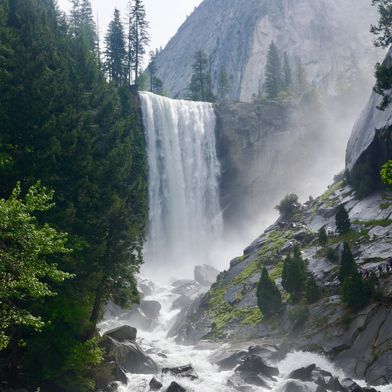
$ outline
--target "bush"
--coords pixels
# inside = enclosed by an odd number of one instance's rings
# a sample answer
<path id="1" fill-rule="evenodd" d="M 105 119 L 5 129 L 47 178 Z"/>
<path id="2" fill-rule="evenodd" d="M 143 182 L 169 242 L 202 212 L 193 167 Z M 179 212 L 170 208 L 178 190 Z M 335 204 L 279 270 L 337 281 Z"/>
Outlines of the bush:
<path id="1" fill-rule="evenodd" d="M 257 302 L 261 312 L 264 316 L 269 317 L 280 312 L 282 304 L 281 294 L 274 281 L 270 277 L 266 268 L 263 267 L 257 289 Z"/>
<path id="2" fill-rule="evenodd" d="M 298 208 L 299 205 L 298 200 L 298 196 L 295 194 L 287 194 L 282 200 L 275 208 L 276 209 L 277 209 L 282 217 L 291 217 Z"/>
<path id="3" fill-rule="evenodd" d="M 392 160 L 390 160 L 382 167 L 381 174 L 382 179 L 384 183 L 388 185 L 392 185 Z"/>
<path id="4" fill-rule="evenodd" d="M 295 331 L 302 327 L 306 322 L 309 316 L 309 311 L 308 306 L 304 305 L 299 305 L 301 306 L 297 306 L 289 311 L 289 315 L 288 315 L 292 328 L 293 331 Z"/>
<path id="5" fill-rule="evenodd" d="M 345 242 L 341 257 L 341 260 L 339 272 L 338 276 L 341 283 L 344 283 L 347 277 L 348 277 L 355 273 L 358 273 L 356 264 L 352 255 L 351 250 L 347 242 Z"/>
<path id="6" fill-rule="evenodd" d="M 326 257 L 329 261 L 334 262 L 336 262 L 338 259 L 338 255 L 335 249 L 329 247 L 329 248 L 326 249 Z"/>

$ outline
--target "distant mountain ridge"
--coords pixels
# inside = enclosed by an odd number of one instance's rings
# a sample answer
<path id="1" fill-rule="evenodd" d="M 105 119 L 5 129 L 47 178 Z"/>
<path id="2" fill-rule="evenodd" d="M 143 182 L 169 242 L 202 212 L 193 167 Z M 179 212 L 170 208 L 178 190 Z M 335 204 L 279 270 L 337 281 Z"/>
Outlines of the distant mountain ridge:
<path id="1" fill-rule="evenodd" d="M 157 56 L 158 75 L 164 82 L 166 92 L 173 98 L 180 98 L 186 96 L 186 90 L 190 79 L 193 56 L 198 49 L 202 49 L 210 56 L 213 81 L 215 86 L 221 66 L 225 67 L 231 78 L 231 99 L 249 102 L 262 85 L 264 77 L 264 69 L 269 44 L 273 39 L 282 53 L 286 52 L 292 61 L 297 57 L 301 58 L 310 82 L 322 87 L 324 91 L 333 94 L 347 84 L 351 84 L 363 74 L 371 75 L 370 71 L 377 59 L 377 52 L 372 46 L 372 38 L 369 32 L 369 27 L 377 18 L 375 9 L 368 0 L 205 0 L 193 12 L 166 46 Z"/>

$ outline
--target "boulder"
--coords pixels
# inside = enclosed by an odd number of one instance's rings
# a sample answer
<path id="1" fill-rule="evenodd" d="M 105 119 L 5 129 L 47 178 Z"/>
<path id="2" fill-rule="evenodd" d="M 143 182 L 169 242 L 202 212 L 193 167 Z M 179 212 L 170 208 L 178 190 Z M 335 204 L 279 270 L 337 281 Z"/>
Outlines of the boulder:
<path id="1" fill-rule="evenodd" d="M 178 309 L 182 309 L 187 308 L 192 304 L 193 300 L 192 298 L 185 295 L 182 295 L 179 297 L 174 301 L 173 301 L 171 309 L 173 310 Z"/>
<path id="2" fill-rule="evenodd" d="M 150 380 L 149 385 L 151 391 L 155 391 L 160 390 L 163 386 L 163 385 L 160 380 L 159 380 L 155 377 L 154 377 Z"/>
<path id="3" fill-rule="evenodd" d="M 215 282 L 217 277 L 219 273 L 219 271 L 213 267 L 209 265 L 203 264 L 204 265 L 199 265 L 195 266 L 194 271 L 194 278 L 200 285 L 205 287 L 209 287 Z"/>
<path id="4" fill-rule="evenodd" d="M 188 378 L 192 380 L 198 379 L 199 378 L 194 369 L 192 365 L 189 364 L 187 365 L 171 368 L 163 368 L 162 371 L 162 375 L 170 375 L 175 377 Z"/>
<path id="5" fill-rule="evenodd" d="M 285 354 L 286 353 L 281 350 L 281 347 L 278 347 L 274 345 L 268 344 L 264 345 L 260 345 L 250 346 L 248 350 L 250 354 L 254 354 L 259 356 L 263 358 L 264 360 L 269 361 L 274 361 L 279 360 L 283 358 Z"/>
<path id="6" fill-rule="evenodd" d="M 105 336 L 108 336 L 115 340 L 119 342 L 130 341 L 136 341 L 137 331 L 137 329 L 133 327 L 128 325 L 124 325 L 117 328 L 115 328 L 104 333 Z"/>
<path id="7" fill-rule="evenodd" d="M 138 328 L 144 330 L 150 330 L 156 325 L 159 315 L 161 308 L 161 304 L 157 301 L 143 301 L 138 305 L 133 306 L 131 310 L 127 313 L 126 318 L 127 320 Z"/>
<path id="8" fill-rule="evenodd" d="M 148 318 L 152 320 L 157 319 L 159 316 L 161 308 L 161 304 L 157 301 L 142 301 L 140 305 L 139 306 L 142 311 L 146 316 Z"/>
<path id="9" fill-rule="evenodd" d="M 120 382 L 126 385 L 127 381 L 126 371 L 120 367 L 115 361 L 107 361 L 109 362 L 104 362 L 97 367 L 93 372 L 93 377 L 95 381 L 96 387 L 97 389 L 101 389 L 106 391 L 109 385 L 114 382 Z"/>
<path id="10" fill-rule="evenodd" d="M 311 364 L 311 365 L 297 369 L 290 373 L 288 377 L 290 379 L 294 379 L 304 381 L 311 381 L 312 379 L 312 372 L 317 369 L 315 364 Z"/>
<path id="11" fill-rule="evenodd" d="M 242 362 L 244 358 L 248 355 L 248 352 L 244 351 L 238 351 L 240 352 L 236 352 L 229 356 L 223 359 L 218 361 L 215 363 L 219 368 L 220 370 L 225 371 L 233 369 Z"/>
<path id="12" fill-rule="evenodd" d="M 286 381 L 277 388 L 276 387 L 276 392 L 312 392 L 316 389 L 317 391 L 317 387 L 314 385 L 309 385 L 297 380 L 296 380 L 291 379 Z"/>
<path id="13" fill-rule="evenodd" d="M 186 389 L 184 388 L 176 382 L 173 381 L 170 385 L 166 390 L 166 392 L 186 392 Z"/>
<path id="14" fill-rule="evenodd" d="M 146 355 L 137 343 L 129 341 L 130 342 L 120 342 L 104 334 L 101 344 L 105 351 L 105 360 L 110 362 L 114 361 L 117 365 L 129 373 L 140 374 L 156 374 L 158 370 L 158 367 L 152 359 Z"/>
<path id="15" fill-rule="evenodd" d="M 275 376 L 279 375 L 279 372 L 277 368 L 266 365 L 262 358 L 257 355 L 251 354 L 246 357 L 244 361 L 241 365 L 237 367 L 236 372 L 243 373 L 251 373 L 259 375 L 262 375 L 271 379 Z"/>

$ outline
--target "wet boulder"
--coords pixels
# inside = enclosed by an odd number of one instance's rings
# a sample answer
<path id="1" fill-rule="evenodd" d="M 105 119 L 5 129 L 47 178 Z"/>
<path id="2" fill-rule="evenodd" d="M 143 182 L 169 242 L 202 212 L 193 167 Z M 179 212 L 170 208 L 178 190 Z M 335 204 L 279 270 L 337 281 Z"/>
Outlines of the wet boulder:
<path id="1" fill-rule="evenodd" d="M 274 367 L 268 366 L 261 357 L 257 355 L 251 354 L 246 357 L 243 363 L 236 368 L 236 372 L 243 373 L 261 375 L 268 378 L 273 379 L 273 377 L 279 375 L 278 369 Z"/>
<path id="2" fill-rule="evenodd" d="M 159 380 L 155 377 L 154 377 L 150 380 L 149 385 L 151 391 L 156 391 L 160 390 L 163 386 L 163 385 L 160 380 Z"/>
<path id="3" fill-rule="evenodd" d="M 170 385 L 166 390 L 166 392 L 186 392 L 186 389 L 184 388 L 176 382 L 173 381 Z"/>
<path id="4" fill-rule="evenodd" d="M 114 362 L 121 368 L 130 373 L 139 374 L 156 374 L 158 370 L 158 366 L 156 364 L 150 357 L 146 355 L 137 343 L 129 341 L 127 342 L 120 342 L 105 334 L 101 342 L 101 346 L 105 352 L 105 362 Z"/>
<path id="5" fill-rule="evenodd" d="M 93 377 L 95 382 L 96 388 L 105 391 L 108 389 L 108 386 L 115 382 L 120 382 L 126 385 L 127 381 L 126 371 L 120 367 L 115 361 L 105 361 L 96 368 L 93 372 Z"/>
<path id="6" fill-rule="evenodd" d="M 240 352 L 236 352 L 225 358 L 214 363 L 219 367 L 219 369 L 222 371 L 232 370 L 233 369 L 240 364 L 241 364 L 244 359 L 248 354 L 248 352 L 244 351 L 238 351 Z"/>
<path id="7" fill-rule="evenodd" d="M 175 377 L 186 378 L 193 380 L 197 379 L 199 378 L 194 369 L 192 365 L 189 364 L 187 365 L 171 368 L 163 368 L 162 371 L 162 376 L 166 375 L 170 375 Z"/>
<path id="8" fill-rule="evenodd" d="M 211 266 L 206 264 L 202 264 L 204 265 L 199 265 L 195 266 L 194 271 L 194 278 L 201 286 L 205 287 L 209 287 L 215 282 L 219 272 L 218 270 Z"/>
<path id="9" fill-rule="evenodd" d="M 104 333 L 104 336 L 108 336 L 115 340 L 119 342 L 130 341 L 136 341 L 137 331 L 137 329 L 133 327 L 128 325 L 124 325 L 117 328 L 115 328 Z"/>
<path id="10" fill-rule="evenodd" d="M 314 392 L 315 390 L 318 392 L 325 392 L 317 388 L 318 387 L 313 384 L 303 382 L 299 380 L 297 380 L 291 379 L 286 381 L 278 387 L 276 388 L 276 392 Z"/>
<path id="11" fill-rule="evenodd" d="M 290 379 L 294 379 L 304 381 L 311 381 L 312 379 L 312 372 L 317 369 L 315 364 L 311 364 L 311 365 L 297 369 L 290 373 L 288 377 Z"/>

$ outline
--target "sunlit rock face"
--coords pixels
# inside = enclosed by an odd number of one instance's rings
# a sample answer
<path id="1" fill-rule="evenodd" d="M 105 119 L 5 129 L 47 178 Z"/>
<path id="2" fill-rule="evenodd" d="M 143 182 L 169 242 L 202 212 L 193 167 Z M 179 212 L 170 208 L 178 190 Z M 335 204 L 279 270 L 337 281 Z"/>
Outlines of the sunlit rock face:
<path id="1" fill-rule="evenodd" d="M 263 84 L 265 63 L 270 42 L 274 41 L 282 52 L 286 52 L 293 64 L 298 56 L 304 64 L 309 81 L 321 87 L 324 91 L 332 94 L 337 93 L 347 85 L 361 78 L 363 74 L 370 75 L 370 71 L 377 59 L 376 51 L 372 46 L 372 38 L 369 32 L 369 26 L 376 21 L 376 11 L 367 0 L 205 0 L 190 16 L 181 27 L 163 51 L 158 54 L 157 61 L 159 77 L 164 81 L 165 89 L 171 97 L 183 97 L 187 95 L 186 89 L 190 79 L 193 56 L 198 49 L 202 49 L 210 56 L 213 81 L 216 86 L 220 68 L 224 66 L 231 79 L 230 98 L 249 102 Z"/>

